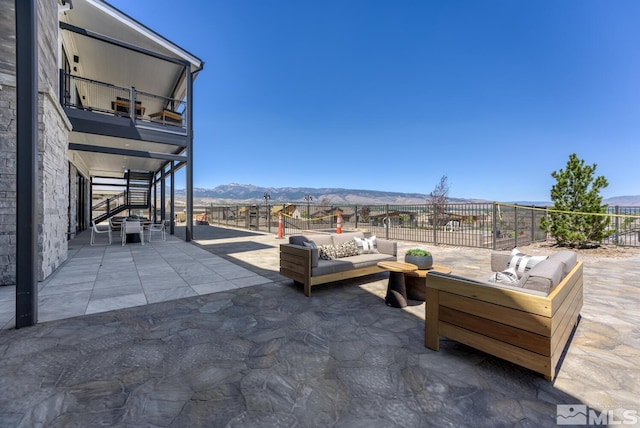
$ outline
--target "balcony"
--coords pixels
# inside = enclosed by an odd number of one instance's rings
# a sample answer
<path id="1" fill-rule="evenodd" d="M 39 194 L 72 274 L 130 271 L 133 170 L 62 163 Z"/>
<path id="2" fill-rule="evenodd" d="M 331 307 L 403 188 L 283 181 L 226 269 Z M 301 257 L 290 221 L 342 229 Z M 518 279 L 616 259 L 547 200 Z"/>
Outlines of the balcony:
<path id="1" fill-rule="evenodd" d="M 133 86 L 127 87 L 66 73 L 60 70 L 60 101 L 74 128 L 69 137 L 69 149 L 87 165 L 91 176 L 122 177 L 125 170 L 156 171 L 163 165 L 171 161 L 183 162 L 185 158 L 181 155 L 188 145 L 187 112 L 188 103 L 184 100 L 138 90 Z"/>
<path id="2" fill-rule="evenodd" d="M 144 129 L 181 135 L 186 135 L 186 113 L 187 103 L 182 100 L 136 90 L 136 87 L 125 87 L 112 84 L 70 74 L 61 71 L 61 102 L 69 117 L 74 122 L 74 129 L 78 129 L 76 125 L 87 132 L 91 132 L 91 126 L 85 122 L 94 122 L 96 133 L 103 133 L 99 124 L 109 124 L 127 127 L 132 125 Z M 135 104 L 135 114 L 132 114 L 131 104 Z"/>

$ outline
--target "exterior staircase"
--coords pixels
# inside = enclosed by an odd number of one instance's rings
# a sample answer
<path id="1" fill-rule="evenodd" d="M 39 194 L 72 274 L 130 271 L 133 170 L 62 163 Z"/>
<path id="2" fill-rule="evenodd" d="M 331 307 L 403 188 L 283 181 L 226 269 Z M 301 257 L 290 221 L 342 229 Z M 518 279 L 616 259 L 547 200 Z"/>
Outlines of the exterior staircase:
<path id="1" fill-rule="evenodd" d="M 154 173 L 137 171 L 129 171 L 125 173 L 126 187 L 126 191 L 101 201 L 92 206 L 92 213 L 102 213 L 92 219 L 97 223 L 101 222 L 122 212 L 127 210 L 138 209 L 149 209 L 151 197 L 151 183 Z"/>

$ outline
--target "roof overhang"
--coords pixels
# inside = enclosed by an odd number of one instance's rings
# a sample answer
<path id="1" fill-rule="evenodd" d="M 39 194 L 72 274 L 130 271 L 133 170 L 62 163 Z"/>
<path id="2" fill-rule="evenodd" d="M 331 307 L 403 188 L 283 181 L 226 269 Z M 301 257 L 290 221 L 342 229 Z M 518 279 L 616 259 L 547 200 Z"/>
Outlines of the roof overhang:
<path id="1" fill-rule="evenodd" d="M 203 61 L 139 22 L 102 0 L 75 0 L 71 3 L 67 0 L 59 8 L 61 36 L 74 75 L 126 88 L 134 87 L 139 91 L 174 99 L 185 99 L 187 92 L 187 71 L 194 79 L 204 65 Z M 152 132 L 140 132 L 137 138 L 129 139 L 74 130 L 70 135 L 69 159 L 79 159 L 91 176 L 122 177 L 125 170 L 157 171 L 173 159 L 184 163 L 187 157 L 170 158 L 184 152 L 185 147 L 179 144 L 160 144 L 156 141 L 144 141 Z M 184 138 L 184 131 L 176 129 L 177 139 Z"/>

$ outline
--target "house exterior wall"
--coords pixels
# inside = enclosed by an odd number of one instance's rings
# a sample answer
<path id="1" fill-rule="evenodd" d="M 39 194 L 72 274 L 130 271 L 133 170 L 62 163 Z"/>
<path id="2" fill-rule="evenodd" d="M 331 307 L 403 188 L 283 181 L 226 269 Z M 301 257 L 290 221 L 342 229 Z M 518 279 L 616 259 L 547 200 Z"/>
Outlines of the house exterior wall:
<path id="1" fill-rule="evenodd" d="M 68 122 L 56 98 L 51 97 L 49 93 L 39 93 L 39 153 L 38 157 L 39 193 L 38 220 L 39 224 L 38 235 L 38 249 L 40 260 L 38 272 L 40 281 L 52 273 L 67 257 L 67 244 L 69 192 L 69 164 L 67 158 L 68 133 L 70 129 Z"/>
<path id="2" fill-rule="evenodd" d="M 16 93 L 15 88 L 10 86 L 5 81 L 0 83 L 3 87 L 0 91 L 0 285 L 11 284 L 15 283 L 16 220 L 16 125 L 15 121 L 16 101 Z"/>
<path id="3" fill-rule="evenodd" d="M 39 280 L 44 279 L 67 258 L 67 239 L 69 194 L 67 149 L 68 145 L 68 136 L 71 126 L 59 104 L 58 97 L 58 21 L 57 2 L 49 0 L 38 0 L 37 6 L 38 56 L 38 168 L 37 209 L 38 223 L 38 270 Z M 16 112 L 15 8 L 14 0 L 0 0 L 0 8 L 3 12 L 0 16 L 0 206 L 0 285 L 15 284 L 16 202 L 16 116 Z"/>

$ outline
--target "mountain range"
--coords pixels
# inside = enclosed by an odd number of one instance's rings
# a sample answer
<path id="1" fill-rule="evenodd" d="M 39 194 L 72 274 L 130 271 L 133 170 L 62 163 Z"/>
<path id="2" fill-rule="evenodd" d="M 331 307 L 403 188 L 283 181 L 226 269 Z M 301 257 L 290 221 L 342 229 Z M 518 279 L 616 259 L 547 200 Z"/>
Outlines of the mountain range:
<path id="1" fill-rule="evenodd" d="M 371 190 L 334 188 L 284 187 L 280 188 L 264 187 L 248 184 L 231 183 L 210 188 L 194 188 L 194 203 L 198 204 L 207 203 L 235 203 L 242 202 L 263 203 L 265 194 L 268 193 L 270 203 L 304 201 L 306 195 L 311 195 L 313 203 L 345 204 L 420 204 L 431 198 L 428 194 L 379 191 Z M 640 206 L 640 195 L 634 196 L 620 196 L 608 198 L 603 201 L 610 206 Z M 449 203 L 482 203 L 493 202 L 482 199 L 448 197 Z M 499 201 L 509 203 L 516 203 L 522 205 L 551 206 L 551 201 Z M 185 195 L 185 189 L 176 189 L 176 199 L 183 199 Z"/>

